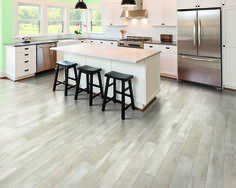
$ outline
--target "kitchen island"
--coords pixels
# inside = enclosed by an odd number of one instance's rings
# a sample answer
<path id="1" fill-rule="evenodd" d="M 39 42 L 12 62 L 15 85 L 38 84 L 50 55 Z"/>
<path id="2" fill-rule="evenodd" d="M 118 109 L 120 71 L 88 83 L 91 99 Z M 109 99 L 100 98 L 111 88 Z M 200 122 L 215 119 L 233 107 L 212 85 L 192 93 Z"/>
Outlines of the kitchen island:
<path id="1" fill-rule="evenodd" d="M 134 95 L 135 103 L 136 108 L 143 110 L 155 99 L 160 90 L 160 51 L 147 50 L 143 49 L 131 48 L 108 46 L 101 46 L 93 44 L 78 44 L 74 45 L 51 48 L 53 50 L 64 52 L 65 56 L 65 60 L 72 62 L 78 63 L 79 66 L 86 65 L 102 68 L 103 87 L 105 82 L 104 74 L 110 71 L 115 71 L 123 73 L 130 74 L 134 75 L 133 84 Z M 82 77 L 81 84 L 82 87 L 85 87 L 85 77 Z M 109 96 L 112 96 L 112 87 L 110 87 Z M 120 84 L 117 84 L 117 89 L 120 90 L 121 88 Z M 73 77 L 74 72 L 70 71 L 70 76 Z M 94 92 L 99 92 L 98 88 L 94 88 Z M 94 83 L 97 84 L 97 78 L 94 78 Z M 74 84 L 72 80 L 70 84 Z M 117 98 L 121 97 L 118 94 Z M 127 103 L 129 103 L 128 98 L 127 99 Z"/>

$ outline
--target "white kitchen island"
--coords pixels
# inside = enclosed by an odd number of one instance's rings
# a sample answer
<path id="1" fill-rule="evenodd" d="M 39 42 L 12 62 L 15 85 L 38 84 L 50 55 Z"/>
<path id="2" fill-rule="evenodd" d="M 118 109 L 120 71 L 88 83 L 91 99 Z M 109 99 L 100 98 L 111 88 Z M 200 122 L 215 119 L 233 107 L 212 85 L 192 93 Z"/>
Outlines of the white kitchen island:
<path id="1" fill-rule="evenodd" d="M 155 99 L 160 90 L 160 51 L 147 50 L 143 49 L 121 47 L 107 46 L 101 46 L 93 44 L 78 44 L 74 45 L 51 48 L 53 50 L 64 52 L 65 56 L 65 60 L 72 62 L 78 63 L 78 66 L 87 65 L 102 68 L 103 87 L 105 82 L 104 74 L 110 71 L 115 71 L 123 73 L 130 74 L 134 75 L 133 84 L 134 95 L 135 103 L 136 108 L 143 110 Z M 81 82 L 82 87 L 85 87 L 85 77 L 82 77 Z M 112 87 L 110 87 L 109 96 L 112 96 Z M 94 92 L 99 92 L 98 88 L 94 88 Z M 120 90 L 120 84 L 117 84 L 117 89 Z M 74 76 L 72 70 L 69 76 Z M 94 83 L 97 83 L 97 78 L 94 78 Z M 126 103 L 130 103 L 129 98 L 128 97 Z M 70 84 L 74 84 L 72 80 Z M 117 98 L 121 97 L 118 94 Z"/>

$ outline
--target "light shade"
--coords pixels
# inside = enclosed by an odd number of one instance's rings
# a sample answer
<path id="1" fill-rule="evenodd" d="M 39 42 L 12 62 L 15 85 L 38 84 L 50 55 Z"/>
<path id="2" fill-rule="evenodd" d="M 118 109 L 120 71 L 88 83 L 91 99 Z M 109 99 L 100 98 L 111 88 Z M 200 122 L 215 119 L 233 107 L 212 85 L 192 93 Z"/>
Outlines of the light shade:
<path id="1" fill-rule="evenodd" d="M 122 0 L 122 1 L 121 5 L 124 6 L 136 6 L 136 4 L 135 0 Z"/>
<path id="2" fill-rule="evenodd" d="M 84 0 L 79 0 L 77 4 L 75 5 L 75 9 L 87 9 L 87 5 L 82 1 Z"/>

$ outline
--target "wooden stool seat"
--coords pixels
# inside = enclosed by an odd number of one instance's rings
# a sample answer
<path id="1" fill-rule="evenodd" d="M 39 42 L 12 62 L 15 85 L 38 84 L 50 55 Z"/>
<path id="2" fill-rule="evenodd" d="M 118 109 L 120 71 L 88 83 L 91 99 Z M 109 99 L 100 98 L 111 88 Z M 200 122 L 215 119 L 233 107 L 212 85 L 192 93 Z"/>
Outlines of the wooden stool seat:
<path id="1" fill-rule="evenodd" d="M 78 67 L 79 72 L 78 74 L 76 90 L 74 99 L 77 100 L 78 96 L 78 94 L 84 91 L 88 93 L 89 95 L 89 106 L 92 106 L 93 104 L 93 98 L 97 97 L 97 96 L 101 95 L 102 99 L 103 97 L 103 89 L 101 77 L 101 73 L 102 69 L 100 68 L 89 66 L 85 65 L 85 66 Z M 81 77 L 82 73 L 86 74 L 86 78 L 87 88 L 81 88 L 80 85 Z M 98 74 L 98 77 L 99 85 L 94 84 L 93 81 L 93 76 L 96 74 Z M 93 95 L 93 87 L 97 87 L 100 88 L 100 93 L 98 93 L 95 95 Z"/>
<path id="2" fill-rule="evenodd" d="M 61 62 L 57 62 L 57 67 L 55 77 L 53 89 L 54 92 L 56 90 L 56 86 L 62 84 L 66 85 L 65 86 L 64 95 L 67 96 L 68 90 L 69 89 L 76 87 L 76 85 L 75 85 L 68 87 L 68 81 L 69 79 L 73 80 L 77 82 L 77 74 L 76 69 L 77 63 L 75 63 L 67 61 L 59 61 Z M 58 81 L 58 75 L 60 66 L 61 67 L 65 69 L 65 81 Z M 75 78 L 69 77 L 69 69 L 72 68 L 74 69 Z"/>
<path id="3" fill-rule="evenodd" d="M 107 77 L 105 89 L 105 94 L 103 100 L 102 111 L 105 111 L 106 104 L 111 101 L 113 101 L 114 103 L 118 102 L 116 101 L 121 102 L 122 106 L 121 111 L 121 119 L 124 120 L 125 118 L 125 112 L 128 108 L 132 106 L 132 109 L 135 110 L 135 107 L 133 94 L 132 85 L 131 81 L 133 77 L 133 75 L 120 73 L 118 72 L 112 71 L 110 72 L 105 74 L 105 77 Z M 116 90 L 116 81 L 118 80 L 122 82 L 122 90 L 121 92 Z M 111 86 L 113 86 L 113 96 L 112 98 L 108 97 L 108 88 Z M 130 97 L 131 101 L 131 102 L 129 105 L 125 106 L 125 96 Z M 116 94 L 121 94 L 123 100 L 119 101 L 116 98 Z M 125 88 L 125 82 L 128 82 L 129 87 Z M 109 84 L 110 79 L 113 79 L 113 83 Z M 127 94 L 126 91 L 129 90 L 130 94 Z"/>

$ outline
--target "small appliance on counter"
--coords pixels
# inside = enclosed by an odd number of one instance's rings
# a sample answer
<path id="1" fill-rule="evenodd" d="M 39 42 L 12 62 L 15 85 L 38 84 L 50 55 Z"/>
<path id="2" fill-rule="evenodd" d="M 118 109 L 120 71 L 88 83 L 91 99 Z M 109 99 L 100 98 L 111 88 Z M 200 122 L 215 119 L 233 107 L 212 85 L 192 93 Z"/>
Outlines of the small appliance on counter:
<path id="1" fill-rule="evenodd" d="M 172 42 L 173 35 L 167 34 L 161 34 L 160 36 L 161 42 Z"/>
<path id="2" fill-rule="evenodd" d="M 25 36 L 21 38 L 21 41 L 24 43 L 30 43 L 31 41 L 31 37 L 30 37 Z"/>

